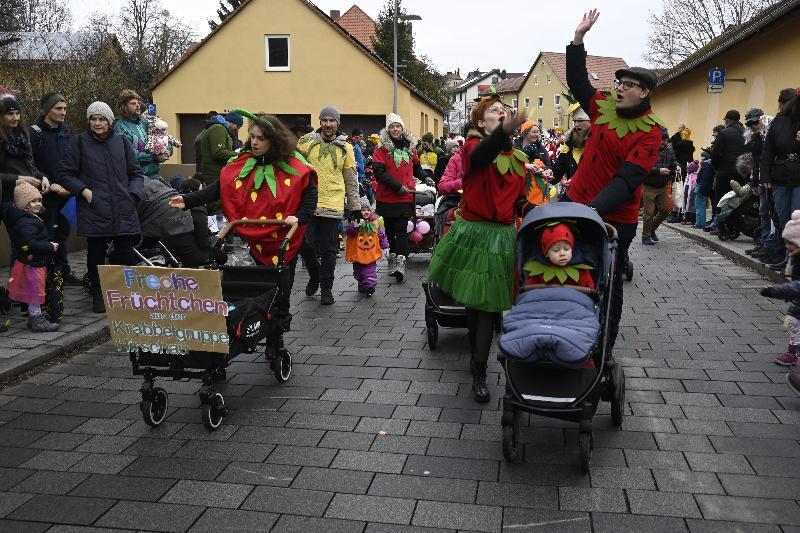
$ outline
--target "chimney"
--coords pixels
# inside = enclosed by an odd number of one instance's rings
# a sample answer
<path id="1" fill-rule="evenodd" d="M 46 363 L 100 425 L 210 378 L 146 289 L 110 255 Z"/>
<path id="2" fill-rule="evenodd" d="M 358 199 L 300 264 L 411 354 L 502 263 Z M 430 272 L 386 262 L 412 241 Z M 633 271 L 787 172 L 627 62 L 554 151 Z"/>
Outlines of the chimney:
<path id="1" fill-rule="evenodd" d="M 331 10 L 330 13 L 330 18 L 337 22 L 340 18 L 341 17 L 340 10 Z"/>

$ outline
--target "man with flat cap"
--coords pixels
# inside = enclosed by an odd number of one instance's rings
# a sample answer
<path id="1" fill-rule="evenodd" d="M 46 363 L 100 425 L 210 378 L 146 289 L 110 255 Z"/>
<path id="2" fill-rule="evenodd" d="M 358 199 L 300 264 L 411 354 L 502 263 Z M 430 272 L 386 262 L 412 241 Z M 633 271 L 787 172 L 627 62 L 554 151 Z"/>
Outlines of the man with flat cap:
<path id="1" fill-rule="evenodd" d="M 594 207 L 604 220 L 615 227 L 619 235 L 619 253 L 614 274 L 615 280 L 610 315 L 609 346 L 613 347 L 618 332 L 623 306 L 622 272 L 629 247 L 637 231 L 639 210 L 643 181 L 658 159 L 661 142 L 663 121 L 654 115 L 650 107 L 650 96 L 657 83 L 656 76 L 649 70 L 637 66 L 616 71 L 615 90 L 607 97 L 591 85 L 586 66 L 586 52 L 583 42 L 584 37 L 600 16 L 596 9 L 584 15 L 576 30 L 573 41 L 566 48 L 567 81 L 571 91 L 591 119 L 591 134 L 587 140 L 578 168 L 572 179 L 567 195 L 569 200 Z"/>
<path id="2" fill-rule="evenodd" d="M 736 169 L 736 162 L 738 157 L 747 151 L 744 136 L 744 127 L 740 121 L 740 113 L 736 110 L 729 110 L 724 117 L 724 128 L 719 132 L 712 145 L 711 159 L 715 174 L 714 191 L 718 199 L 731 190 L 730 181 L 735 180 L 743 184 L 747 182 L 747 178 L 741 178 Z"/>

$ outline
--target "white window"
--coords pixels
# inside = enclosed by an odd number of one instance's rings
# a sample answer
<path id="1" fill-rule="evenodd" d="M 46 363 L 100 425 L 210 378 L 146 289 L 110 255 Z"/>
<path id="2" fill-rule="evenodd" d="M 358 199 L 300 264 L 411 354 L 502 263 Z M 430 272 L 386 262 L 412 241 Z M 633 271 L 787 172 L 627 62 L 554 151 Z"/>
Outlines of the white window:
<path id="1" fill-rule="evenodd" d="M 560 117 L 557 116 L 553 118 L 553 127 L 556 128 L 560 126 Z"/>
<path id="2" fill-rule="evenodd" d="M 545 100 L 541 96 L 537 98 L 537 106 L 538 108 L 542 108 L 543 106 L 543 101 Z"/>
<path id="3" fill-rule="evenodd" d="M 266 62 L 266 71 L 291 71 L 290 54 L 290 35 L 265 35 Z"/>
<path id="4" fill-rule="evenodd" d="M 555 106 L 559 106 L 561 102 L 561 95 L 557 94 L 555 95 L 554 96 L 554 104 Z"/>
<path id="5" fill-rule="evenodd" d="M 530 97 L 525 97 L 525 107 L 526 109 L 530 107 Z"/>
<path id="6" fill-rule="evenodd" d="M 518 104 L 518 100 L 516 99 L 512 99 L 512 107 L 513 109 L 517 109 Z"/>
<path id="7" fill-rule="evenodd" d="M 536 75 L 534 75 L 534 85 L 538 86 L 539 85 L 538 76 Z"/>
<path id="8" fill-rule="evenodd" d="M 491 84 L 497 84 L 499 82 L 499 78 L 498 76 L 494 76 L 493 75 Z"/>

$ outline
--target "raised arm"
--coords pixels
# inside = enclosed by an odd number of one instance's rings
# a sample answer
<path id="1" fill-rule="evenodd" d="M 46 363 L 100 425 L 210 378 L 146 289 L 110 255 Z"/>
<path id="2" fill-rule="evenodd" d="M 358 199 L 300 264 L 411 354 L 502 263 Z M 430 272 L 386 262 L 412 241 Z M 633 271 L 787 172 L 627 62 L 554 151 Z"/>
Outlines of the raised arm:
<path id="1" fill-rule="evenodd" d="M 584 15 L 576 30 L 571 44 L 567 46 L 566 59 L 567 82 L 570 90 L 577 99 L 583 109 L 588 112 L 590 108 L 590 101 L 597 91 L 590 83 L 586 65 L 586 51 L 583 43 L 585 35 L 592 27 L 599 17 L 599 12 L 594 9 Z"/>

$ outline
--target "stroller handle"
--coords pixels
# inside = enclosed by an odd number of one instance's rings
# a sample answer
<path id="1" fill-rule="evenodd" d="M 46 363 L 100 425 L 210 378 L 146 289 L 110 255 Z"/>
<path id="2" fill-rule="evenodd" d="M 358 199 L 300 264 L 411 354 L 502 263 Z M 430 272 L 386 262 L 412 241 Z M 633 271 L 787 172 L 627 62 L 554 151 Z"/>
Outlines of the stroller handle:
<path id="1" fill-rule="evenodd" d="M 246 219 L 231 220 L 218 232 L 217 237 L 220 241 L 236 226 L 245 225 L 270 225 L 291 226 L 285 238 L 285 241 L 289 241 L 296 231 L 298 227 L 298 223 L 290 224 L 283 220 L 273 219 L 260 219 L 256 220 Z"/>
<path id="2" fill-rule="evenodd" d="M 618 239 L 618 233 L 615 227 L 607 223 L 606 222 L 605 226 L 610 239 Z"/>

